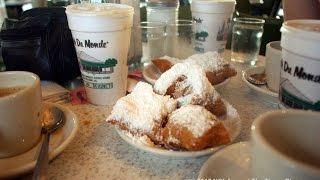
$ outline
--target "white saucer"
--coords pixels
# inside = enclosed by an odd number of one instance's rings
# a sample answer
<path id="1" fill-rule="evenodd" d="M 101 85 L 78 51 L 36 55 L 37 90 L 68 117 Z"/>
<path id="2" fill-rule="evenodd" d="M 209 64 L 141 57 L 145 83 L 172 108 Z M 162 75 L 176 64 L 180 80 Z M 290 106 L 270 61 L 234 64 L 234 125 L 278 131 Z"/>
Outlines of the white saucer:
<path id="1" fill-rule="evenodd" d="M 137 138 L 135 138 L 127 133 L 117 128 L 116 129 L 116 130 L 120 137 L 129 144 L 141 150 L 152 153 L 157 155 L 164 156 L 172 158 L 191 158 L 198 157 L 206 155 L 209 155 L 226 146 L 226 145 L 206 149 L 199 151 L 178 151 L 168 150 L 163 148 L 150 146 L 143 142 L 142 142 Z M 227 115 L 223 121 L 222 121 L 227 129 L 230 133 L 231 138 L 231 142 L 235 140 L 238 135 L 240 134 L 241 126 L 241 120 L 238 114 L 234 108 L 228 103 L 225 101 L 227 108 Z"/>
<path id="2" fill-rule="evenodd" d="M 65 107 L 57 104 L 49 103 L 44 103 L 45 106 L 55 106 L 63 111 L 66 119 L 65 123 L 63 127 L 57 130 L 50 136 L 49 155 L 49 159 L 51 160 L 61 153 L 70 143 L 74 138 L 78 128 L 78 122 L 75 114 Z M 22 154 L 13 157 L 0 159 L 0 179 L 5 178 L 17 176 L 28 172 L 32 170 L 35 166 L 37 157 L 41 147 L 41 140 L 37 145 L 30 150 Z"/>
<path id="3" fill-rule="evenodd" d="M 250 75 L 263 73 L 265 69 L 265 67 L 261 66 L 257 66 L 259 67 L 252 67 L 247 69 L 243 71 L 242 76 L 243 81 L 245 82 L 247 86 L 256 92 L 262 94 L 260 95 L 269 96 L 276 99 L 278 98 L 278 93 L 276 93 L 270 90 L 265 86 L 267 85 L 258 86 L 251 83 L 244 77 L 246 76 L 250 76 Z"/>
<path id="4" fill-rule="evenodd" d="M 146 65 L 143 69 L 142 74 L 145 80 L 149 83 L 153 85 L 155 84 L 156 80 L 160 77 L 162 73 L 158 70 L 156 66 L 152 64 L 150 64 Z M 230 78 L 229 78 L 224 81 L 216 85 L 213 86 L 216 88 L 220 88 L 226 85 L 230 80 Z"/>
<path id="5" fill-rule="evenodd" d="M 250 146 L 250 142 L 241 142 L 229 146 L 217 152 L 208 159 L 202 167 L 199 173 L 198 179 L 232 179 L 245 180 L 250 179 L 251 157 Z"/>

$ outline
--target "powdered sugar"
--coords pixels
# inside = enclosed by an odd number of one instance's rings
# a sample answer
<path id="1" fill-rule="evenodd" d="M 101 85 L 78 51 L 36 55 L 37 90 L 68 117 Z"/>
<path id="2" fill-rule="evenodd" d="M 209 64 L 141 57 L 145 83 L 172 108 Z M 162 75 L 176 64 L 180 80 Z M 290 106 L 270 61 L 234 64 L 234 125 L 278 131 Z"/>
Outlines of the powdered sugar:
<path id="1" fill-rule="evenodd" d="M 192 133 L 194 137 L 200 137 L 205 133 L 211 128 L 214 126 L 216 117 L 202 106 L 194 105 L 188 105 L 180 108 L 173 112 L 169 117 L 169 119 L 170 123 L 174 123 L 175 124 L 186 128 Z"/>
<path id="2" fill-rule="evenodd" d="M 187 84 L 181 84 L 179 85 L 185 87 L 190 86 L 192 89 L 192 93 L 189 94 L 184 96 L 177 99 L 180 105 L 184 105 L 189 104 L 193 97 L 196 97 L 202 99 L 206 99 L 213 91 L 213 87 L 210 83 L 206 77 L 205 72 L 203 69 L 196 65 L 191 64 L 187 63 L 180 63 L 176 64 L 170 69 L 161 75 L 159 79 L 155 82 L 154 89 L 158 94 L 162 95 L 166 95 L 167 90 L 179 77 L 184 76 L 186 77 L 186 80 L 182 81 Z"/>
<path id="3" fill-rule="evenodd" d="M 216 52 L 215 52 L 210 51 L 203 54 L 195 54 L 187 58 L 184 62 L 185 63 L 189 63 L 198 65 L 206 71 L 216 71 L 222 69 L 224 65 L 228 64 L 228 62 L 224 61 L 224 59 Z"/>
<path id="4" fill-rule="evenodd" d="M 121 131 L 120 129 L 121 133 L 122 133 L 126 136 L 127 136 L 135 143 L 137 143 L 145 146 L 156 147 L 156 146 L 152 140 L 146 135 L 138 136 L 140 135 L 133 135 L 130 133 L 125 131 Z"/>
<path id="5" fill-rule="evenodd" d="M 180 142 L 177 138 L 173 137 L 170 133 L 167 140 L 168 144 L 169 143 L 179 144 Z"/>
<path id="6" fill-rule="evenodd" d="M 229 103 L 225 101 L 225 103 L 227 111 L 227 117 L 228 119 L 232 119 L 239 118 L 239 116 L 237 110 Z"/>
<path id="7" fill-rule="evenodd" d="M 115 120 L 127 125 L 129 129 L 133 130 L 137 130 L 141 132 L 151 132 L 153 128 L 155 123 L 159 123 L 170 113 L 176 109 L 176 101 L 168 96 L 162 96 L 154 93 L 152 86 L 148 84 L 143 82 L 139 82 L 133 90 L 132 93 L 126 96 L 119 99 L 113 108 L 111 115 L 107 119 L 107 121 Z"/>

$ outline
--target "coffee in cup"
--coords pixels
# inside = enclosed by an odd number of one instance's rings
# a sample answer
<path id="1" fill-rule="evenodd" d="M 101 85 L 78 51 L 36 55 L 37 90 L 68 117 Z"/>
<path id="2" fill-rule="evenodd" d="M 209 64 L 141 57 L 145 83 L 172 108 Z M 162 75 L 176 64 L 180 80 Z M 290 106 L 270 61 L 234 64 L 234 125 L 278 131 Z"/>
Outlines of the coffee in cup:
<path id="1" fill-rule="evenodd" d="M 257 179 L 294 179 L 315 180 L 320 178 L 320 133 L 319 129 L 320 125 L 320 113 L 316 112 L 297 110 L 278 110 L 264 114 L 256 119 L 255 120 L 252 126 L 252 178 Z"/>
<path id="2" fill-rule="evenodd" d="M 9 71 L 0 73 L 0 144 L 0 158 L 5 158 L 17 155 L 30 149 L 36 145 L 40 139 L 41 131 L 42 127 L 41 122 L 41 99 L 40 80 L 38 76 L 32 73 L 20 71 Z"/>
<path id="3" fill-rule="evenodd" d="M 20 87 L 16 86 L 18 87 L 11 87 L 1 88 L 0 86 L 0 97 L 4 97 L 9 95 L 12 94 L 13 94 L 19 91 L 24 89 L 26 87 Z"/>
<path id="4" fill-rule="evenodd" d="M 121 97 L 125 95 L 126 91 L 127 79 L 128 72 L 127 59 L 134 10 L 131 6 L 120 4 L 102 3 L 96 4 L 86 3 L 84 4 L 76 4 L 67 6 L 66 11 L 69 27 L 71 30 L 77 54 L 78 60 L 88 99 L 92 104 L 101 105 L 112 105 Z"/>

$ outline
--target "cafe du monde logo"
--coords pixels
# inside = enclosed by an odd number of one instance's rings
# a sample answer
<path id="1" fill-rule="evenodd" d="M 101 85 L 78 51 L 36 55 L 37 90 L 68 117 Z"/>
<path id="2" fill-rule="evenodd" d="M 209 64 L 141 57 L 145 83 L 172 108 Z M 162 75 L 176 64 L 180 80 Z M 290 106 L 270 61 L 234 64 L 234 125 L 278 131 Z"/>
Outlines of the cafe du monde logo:
<path id="1" fill-rule="evenodd" d="M 103 60 L 99 60 L 89 55 L 82 51 L 81 51 L 77 53 L 79 60 L 81 68 L 81 70 L 92 73 L 93 74 L 111 74 L 114 72 L 114 68 L 117 64 L 118 63 L 117 59 L 113 58 L 107 58 Z"/>
<path id="2" fill-rule="evenodd" d="M 200 28 L 198 28 L 202 30 L 195 33 L 195 39 L 198 41 L 205 42 L 206 40 L 206 39 L 209 35 L 207 31 L 203 30 L 205 28 L 201 28 L 202 27 L 202 23 L 203 19 L 194 17 L 193 20 L 197 25 L 197 26 L 201 27 Z"/>

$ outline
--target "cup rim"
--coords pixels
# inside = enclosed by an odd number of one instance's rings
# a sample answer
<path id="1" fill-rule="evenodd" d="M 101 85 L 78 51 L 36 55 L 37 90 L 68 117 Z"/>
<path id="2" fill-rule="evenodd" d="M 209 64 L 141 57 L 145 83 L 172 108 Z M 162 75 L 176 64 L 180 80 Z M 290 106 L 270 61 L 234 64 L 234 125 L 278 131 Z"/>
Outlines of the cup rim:
<path id="1" fill-rule="evenodd" d="M 13 98 L 22 96 L 25 92 L 33 88 L 36 88 L 37 85 L 40 84 L 40 78 L 35 74 L 31 72 L 23 71 L 7 71 L 3 72 L 0 72 L 0 76 L 4 74 L 8 75 L 13 74 L 20 74 L 24 75 L 23 74 L 27 76 L 28 74 L 28 76 L 32 76 L 34 79 L 35 80 L 31 85 L 27 86 L 21 90 L 12 94 L 10 94 L 6 96 L 0 97 L 0 101 L 3 100 L 7 100 Z"/>
<path id="2" fill-rule="evenodd" d="M 178 19 L 180 20 L 173 21 L 175 22 L 167 23 L 168 26 L 180 26 L 178 27 L 185 26 L 191 26 L 195 23 L 194 22 L 193 20 L 182 19 Z"/>
<path id="3" fill-rule="evenodd" d="M 259 142 L 263 147 L 266 150 L 273 153 L 286 164 L 289 166 L 293 165 L 299 169 L 303 169 L 305 171 L 309 173 L 309 172 L 318 176 L 320 176 L 320 167 L 317 167 L 313 165 L 307 164 L 306 164 L 287 155 L 281 152 L 277 149 L 272 146 L 268 141 L 261 133 L 261 124 L 267 119 L 271 116 L 283 114 L 305 115 L 310 116 L 319 116 L 319 112 L 300 110 L 292 109 L 288 109 L 286 110 L 276 110 L 270 111 L 259 116 L 255 119 L 251 127 L 251 134 L 252 138 Z"/>
<path id="4" fill-rule="evenodd" d="M 165 28 L 166 27 L 166 23 L 165 22 L 157 21 L 142 21 L 138 27 L 140 28 L 151 29 Z M 153 24 L 155 25 L 148 26 L 148 24 Z M 146 24 L 146 26 L 142 26 L 142 24 Z"/>
<path id="5" fill-rule="evenodd" d="M 131 6 L 125 4 L 107 3 L 98 3 L 100 4 L 92 3 L 86 3 L 84 4 L 73 4 L 66 6 L 65 10 L 66 14 L 70 16 L 71 15 L 81 17 L 89 17 L 106 16 L 120 18 L 128 17 L 133 16 L 134 12 L 134 8 Z M 107 9 L 100 11 L 88 11 L 84 8 L 88 7 L 86 8 L 98 7 L 96 6 L 105 7 L 112 7 L 116 9 Z"/>
<path id="6" fill-rule="evenodd" d="M 273 50 L 280 51 L 281 52 L 282 51 L 281 42 L 279 41 L 272 41 L 268 43 L 267 46 L 268 47 Z"/>
<path id="7" fill-rule="evenodd" d="M 233 18 L 233 21 L 236 23 L 250 24 L 253 25 L 262 25 L 266 22 L 264 21 L 266 20 L 257 18 L 243 17 L 237 17 Z"/>

